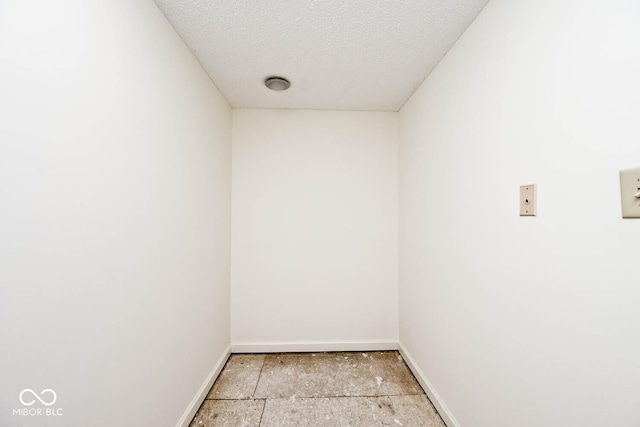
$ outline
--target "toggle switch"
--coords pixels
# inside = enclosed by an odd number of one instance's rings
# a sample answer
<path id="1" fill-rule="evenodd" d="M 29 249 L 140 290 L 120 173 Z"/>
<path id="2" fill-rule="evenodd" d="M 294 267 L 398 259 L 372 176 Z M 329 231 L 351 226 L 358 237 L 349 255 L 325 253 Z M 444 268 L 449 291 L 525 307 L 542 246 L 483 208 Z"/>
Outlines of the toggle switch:
<path id="1" fill-rule="evenodd" d="M 620 170 L 620 179 L 621 195 L 622 215 L 623 218 L 640 218 L 640 168 L 633 168 L 635 169 Z"/>

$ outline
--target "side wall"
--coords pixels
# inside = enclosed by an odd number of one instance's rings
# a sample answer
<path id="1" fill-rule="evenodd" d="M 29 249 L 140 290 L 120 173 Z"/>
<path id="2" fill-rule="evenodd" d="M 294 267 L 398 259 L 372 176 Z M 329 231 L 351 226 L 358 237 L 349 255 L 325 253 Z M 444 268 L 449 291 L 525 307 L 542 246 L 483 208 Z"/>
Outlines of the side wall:
<path id="1" fill-rule="evenodd" d="M 233 110 L 232 309 L 232 341 L 236 344 L 260 344 L 260 346 L 239 348 L 266 349 L 265 344 L 288 343 L 285 347 L 271 346 L 270 350 L 333 348 L 323 344 L 341 342 L 388 341 L 396 345 L 397 331 L 397 113 L 269 110 Z"/>
<path id="2" fill-rule="evenodd" d="M 400 112 L 400 340 L 462 427 L 564 427 L 609 426 L 630 427 L 640 425 L 640 283 L 638 272 L 640 221 L 621 219 L 618 170 L 640 166 L 640 2 L 628 0 L 492 0 Z M 538 183 L 538 218 L 518 217 L 518 185 Z"/>
<path id="3" fill-rule="evenodd" d="M 229 345 L 229 314 L 231 109 L 152 0 L 123 0 L 31 2 L 9 0 L 0 4 L 0 425 L 13 426 L 152 426 L 175 425 Z M 21 391 L 28 388 L 37 392 L 50 388 L 58 394 L 53 409 L 62 409 L 62 417 L 19 417 L 11 411 L 25 407 L 17 400 Z"/>

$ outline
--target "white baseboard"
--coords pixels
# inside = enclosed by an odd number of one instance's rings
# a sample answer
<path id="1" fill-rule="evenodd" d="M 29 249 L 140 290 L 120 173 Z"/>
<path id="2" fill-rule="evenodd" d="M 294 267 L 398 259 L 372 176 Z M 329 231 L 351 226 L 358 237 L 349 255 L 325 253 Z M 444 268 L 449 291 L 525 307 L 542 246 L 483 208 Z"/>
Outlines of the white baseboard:
<path id="1" fill-rule="evenodd" d="M 412 372 L 420 384 L 447 426 L 448 427 L 460 427 L 460 425 L 455 418 L 426 376 L 420 369 L 402 344 L 403 343 L 398 343 L 398 349 L 401 355 Z"/>
<path id="2" fill-rule="evenodd" d="M 178 422 L 176 427 L 188 427 L 202 403 L 205 399 L 209 391 L 225 365 L 231 353 L 231 345 L 229 345 L 216 363 L 208 376 L 187 408 L 185 412 Z"/>
<path id="3" fill-rule="evenodd" d="M 364 341 L 334 341 L 322 342 L 318 341 L 302 342 L 236 342 L 231 344 L 231 353 L 276 353 L 299 352 L 321 352 L 344 351 L 377 351 L 398 350 L 398 340 L 366 340 Z"/>

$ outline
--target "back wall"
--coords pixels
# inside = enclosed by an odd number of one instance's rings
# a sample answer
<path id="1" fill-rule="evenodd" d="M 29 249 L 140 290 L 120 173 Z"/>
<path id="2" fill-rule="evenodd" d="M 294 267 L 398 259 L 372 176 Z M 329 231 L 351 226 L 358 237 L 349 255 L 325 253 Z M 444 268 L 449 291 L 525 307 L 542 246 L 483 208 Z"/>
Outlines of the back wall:
<path id="1" fill-rule="evenodd" d="M 233 110 L 232 188 L 232 343 L 304 343 L 397 340 L 397 113 L 281 110 Z"/>

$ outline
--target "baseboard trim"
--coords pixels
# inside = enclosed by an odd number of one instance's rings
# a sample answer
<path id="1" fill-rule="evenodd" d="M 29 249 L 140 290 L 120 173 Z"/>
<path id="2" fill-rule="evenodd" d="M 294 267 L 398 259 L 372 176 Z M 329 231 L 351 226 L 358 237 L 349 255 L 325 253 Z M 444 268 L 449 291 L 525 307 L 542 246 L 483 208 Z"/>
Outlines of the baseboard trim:
<path id="1" fill-rule="evenodd" d="M 366 340 L 364 341 L 332 341 L 322 342 L 318 341 L 302 342 L 237 342 L 231 344 L 231 353 L 276 353 L 299 352 L 320 352 L 343 351 L 377 351 L 398 350 L 398 340 Z"/>
<path id="2" fill-rule="evenodd" d="M 188 427 L 202 403 L 205 399 L 209 391 L 225 365 L 231 353 L 231 345 L 228 345 L 224 352 L 218 360 L 210 373 L 187 408 L 185 412 L 178 422 L 176 427 Z"/>
<path id="3" fill-rule="evenodd" d="M 420 384 L 447 426 L 448 427 L 460 427 L 460 425 L 455 418 L 426 376 L 417 365 L 402 343 L 398 343 L 398 350 L 408 366 Z"/>

